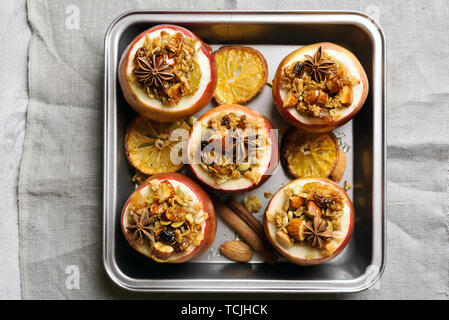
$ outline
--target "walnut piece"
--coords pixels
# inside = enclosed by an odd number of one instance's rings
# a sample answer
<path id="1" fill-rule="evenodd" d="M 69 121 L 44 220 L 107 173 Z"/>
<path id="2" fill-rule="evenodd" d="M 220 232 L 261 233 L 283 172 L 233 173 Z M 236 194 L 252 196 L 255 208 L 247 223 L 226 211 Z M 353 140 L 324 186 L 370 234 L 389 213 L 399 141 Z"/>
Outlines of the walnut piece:
<path id="1" fill-rule="evenodd" d="M 253 195 L 246 197 L 244 200 L 244 205 L 247 210 L 252 213 L 256 213 L 259 212 L 262 207 L 262 204 L 259 198 L 255 195 Z"/>

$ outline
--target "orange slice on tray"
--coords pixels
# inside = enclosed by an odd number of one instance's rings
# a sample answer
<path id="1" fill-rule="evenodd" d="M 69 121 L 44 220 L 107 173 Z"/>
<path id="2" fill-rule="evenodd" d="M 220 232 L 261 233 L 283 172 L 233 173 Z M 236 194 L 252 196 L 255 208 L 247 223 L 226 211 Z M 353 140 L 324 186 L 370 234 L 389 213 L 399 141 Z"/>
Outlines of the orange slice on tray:
<path id="1" fill-rule="evenodd" d="M 267 69 L 267 62 L 261 53 L 253 48 L 241 46 L 225 46 L 217 50 L 214 54 L 218 72 L 218 79 L 214 97 L 218 104 L 246 104 L 260 92 L 266 83 L 268 74 Z"/>
<path id="2" fill-rule="evenodd" d="M 333 133 L 326 133 L 316 134 L 308 133 L 299 129 L 290 129 L 283 138 L 282 147 L 282 161 L 285 167 L 291 175 L 297 178 L 314 177 L 329 177 L 336 181 L 340 180 L 344 172 L 346 161 L 345 155 L 343 151 L 339 149 L 337 139 Z"/>
<path id="3" fill-rule="evenodd" d="M 183 166 L 182 155 L 183 146 L 187 143 L 188 135 L 190 128 L 188 124 L 183 120 L 179 120 L 172 123 L 162 123 L 156 122 L 142 116 L 136 116 L 128 125 L 125 140 L 125 145 L 126 155 L 131 165 L 142 173 L 149 175 L 160 173 L 176 172 Z M 171 135 L 175 129 L 181 129 L 175 134 Z"/>

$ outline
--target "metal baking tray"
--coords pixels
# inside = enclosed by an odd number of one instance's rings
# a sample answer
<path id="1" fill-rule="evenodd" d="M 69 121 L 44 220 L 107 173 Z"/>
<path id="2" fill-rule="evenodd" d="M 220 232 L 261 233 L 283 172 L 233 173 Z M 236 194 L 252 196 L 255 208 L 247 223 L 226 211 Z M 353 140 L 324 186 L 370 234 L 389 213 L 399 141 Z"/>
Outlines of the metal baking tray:
<path id="1" fill-rule="evenodd" d="M 192 12 L 134 11 L 122 15 L 114 20 L 105 36 L 104 173 L 104 240 L 103 254 L 105 269 L 113 281 L 121 287 L 134 291 L 194 291 L 221 292 L 225 291 L 256 292 L 357 292 L 372 286 L 381 275 L 385 264 L 385 41 L 383 33 L 378 24 L 365 14 L 357 12 L 294 12 L 288 11 L 264 12 L 221 11 L 211 12 Z M 272 265 L 264 264 L 257 255 L 250 263 L 243 264 L 230 261 L 221 256 L 217 250 L 221 243 L 227 240 L 235 239 L 236 235 L 219 218 L 216 238 L 210 250 L 195 260 L 184 264 L 172 265 L 155 263 L 133 250 L 122 235 L 119 219 L 122 207 L 135 187 L 131 180 L 135 170 L 127 163 L 123 144 L 126 125 L 134 113 L 124 100 L 117 79 L 117 66 L 122 53 L 131 40 L 145 29 L 161 23 L 169 23 L 183 26 L 191 30 L 215 49 L 226 44 L 239 44 L 251 46 L 261 51 L 267 60 L 269 69 L 269 79 L 273 78 L 277 66 L 286 54 L 303 45 L 324 41 L 334 42 L 347 48 L 357 56 L 365 69 L 370 83 L 370 92 L 364 107 L 354 120 L 334 131 L 347 156 L 347 168 L 342 181 L 347 180 L 353 187 L 348 193 L 354 204 L 356 215 L 355 231 L 349 244 L 337 258 L 326 264 L 310 267 L 302 267 L 283 261 Z M 269 118 L 277 128 L 287 126 L 274 107 L 270 87 L 266 86 L 258 96 L 247 104 Z M 257 194 L 264 206 L 257 218 L 261 218 L 268 200 L 262 196 L 265 191 L 275 192 L 291 179 L 280 165 L 267 182 L 250 194 Z M 213 100 L 201 113 L 215 106 Z M 247 194 L 237 195 L 238 200 L 242 200 Z"/>

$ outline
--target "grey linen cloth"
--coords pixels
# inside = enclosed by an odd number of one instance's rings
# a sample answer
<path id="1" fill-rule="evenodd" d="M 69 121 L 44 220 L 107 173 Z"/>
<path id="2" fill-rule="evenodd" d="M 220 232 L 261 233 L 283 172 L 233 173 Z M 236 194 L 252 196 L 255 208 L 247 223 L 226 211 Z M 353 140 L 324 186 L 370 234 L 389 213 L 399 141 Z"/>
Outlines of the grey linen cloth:
<path id="1" fill-rule="evenodd" d="M 448 52 L 449 6 L 446 1 L 423 1 L 403 2 L 381 1 L 316 1 L 266 0 L 238 1 L 122 1 L 34 1 L 28 0 L 28 16 L 32 34 L 29 52 L 29 102 L 25 142 L 19 184 L 20 257 L 23 299 L 128 298 L 229 298 L 347 298 L 351 299 L 386 298 L 448 299 L 449 275 L 448 216 L 449 102 L 449 74 L 446 61 Z M 114 285 L 103 270 L 102 257 L 103 70 L 104 36 L 108 26 L 117 15 L 132 9 L 290 9 L 294 10 L 317 9 L 359 10 L 372 14 L 382 24 L 387 40 L 387 188 L 388 192 L 387 265 L 381 281 L 373 288 L 360 293 L 335 295 L 281 295 L 219 294 L 215 295 L 131 294 Z"/>

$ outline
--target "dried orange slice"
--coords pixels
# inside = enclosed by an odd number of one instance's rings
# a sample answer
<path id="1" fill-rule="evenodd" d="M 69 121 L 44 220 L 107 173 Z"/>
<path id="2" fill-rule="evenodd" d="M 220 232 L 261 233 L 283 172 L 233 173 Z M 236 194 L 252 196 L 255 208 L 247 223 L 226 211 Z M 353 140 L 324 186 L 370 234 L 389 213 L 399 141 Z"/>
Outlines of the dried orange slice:
<path id="1" fill-rule="evenodd" d="M 322 133 L 318 134 L 308 133 L 299 129 L 290 129 L 283 138 L 282 149 L 282 158 L 284 166 L 292 176 L 297 178 L 314 177 L 337 177 L 341 179 L 341 175 L 335 175 L 334 170 L 338 167 L 339 171 L 344 170 L 341 166 L 345 166 L 344 157 L 340 155 L 337 139 L 333 133 Z M 338 160 L 342 157 L 341 161 Z"/>
<path id="2" fill-rule="evenodd" d="M 190 128 L 188 124 L 183 120 L 179 120 L 172 123 L 162 123 L 156 122 L 142 116 L 136 116 L 128 125 L 125 140 L 125 145 L 126 155 L 130 163 L 139 171 L 145 174 L 150 175 L 158 173 L 164 173 L 175 172 L 183 166 L 182 156 L 182 151 L 187 141 Z M 181 129 L 175 132 L 171 138 L 172 134 L 175 129 Z"/>
<path id="3" fill-rule="evenodd" d="M 246 104 L 259 93 L 266 83 L 268 72 L 266 60 L 260 52 L 252 48 L 243 46 L 225 46 L 217 50 L 214 54 L 218 72 L 218 79 L 214 97 L 218 104 Z"/>

